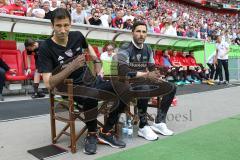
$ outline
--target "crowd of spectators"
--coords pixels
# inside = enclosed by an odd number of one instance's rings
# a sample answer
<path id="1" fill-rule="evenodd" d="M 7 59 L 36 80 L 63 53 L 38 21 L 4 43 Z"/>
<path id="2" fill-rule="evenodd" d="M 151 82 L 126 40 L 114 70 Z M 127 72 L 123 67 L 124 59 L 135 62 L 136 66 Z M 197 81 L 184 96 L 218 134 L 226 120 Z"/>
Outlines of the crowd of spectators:
<path id="1" fill-rule="evenodd" d="M 72 19 L 72 23 L 79 24 L 83 24 L 96 25 L 109 28 L 108 27 L 131 30 L 133 21 L 139 20 L 147 22 L 148 28 L 148 32 L 156 34 L 163 34 L 173 36 L 179 36 L 205 39 L 208 41 L 215 41 L 218 35 L 223 35 L 228 42 L 232 44 L 236 44 L 240 45 L 240 27 L 238 14 L 216 13 L 216 12 L 200 9 L 177 1 L 165 0 L 149 0 L 151 1 L 143 0 L 82 0 L 78 1 L 72 0 L 0 0 L 0 13 L 11 14 L 20 16 L 24 16 L 40 18 L 50 19 L 53 10 L 59 7 L 66 8 L 71 13 Z"/>

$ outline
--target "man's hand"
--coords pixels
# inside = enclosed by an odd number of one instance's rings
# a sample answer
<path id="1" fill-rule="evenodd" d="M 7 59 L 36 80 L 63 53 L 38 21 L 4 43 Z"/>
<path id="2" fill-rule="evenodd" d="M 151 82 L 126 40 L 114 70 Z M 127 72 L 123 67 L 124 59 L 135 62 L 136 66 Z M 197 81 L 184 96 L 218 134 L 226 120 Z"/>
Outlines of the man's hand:
<path id="1" fill-rule="evenodd" d="M 26 72 L 26 75 L 29 75 L 31 73 L 31 69 L 29 67 Z"/>
<path id="2" fill-rule="evenodd" d="M 85 54 L 82 54 L 80 55 L 71 62 L 69 63 L 69 67 L 71 67 L 71 70 L 74 71 L 80 68 L 81 67 L 83 67 L 85 63 Z"/>
<path id="3" fill-rule="evenodd" d="M 16 69 L 9 69 L 9 73 L 12 74 L 16 74 Z"/>
<path id="4" fill-rule="evenodd" d="M 148 72 L 148 75 L 147 73 L 146 78 L 150 79 L 151 80 L 159 80 L 160 77 L 161 79 L 161 75 L 159 70 L 154 70 L 156 71 Z"/>

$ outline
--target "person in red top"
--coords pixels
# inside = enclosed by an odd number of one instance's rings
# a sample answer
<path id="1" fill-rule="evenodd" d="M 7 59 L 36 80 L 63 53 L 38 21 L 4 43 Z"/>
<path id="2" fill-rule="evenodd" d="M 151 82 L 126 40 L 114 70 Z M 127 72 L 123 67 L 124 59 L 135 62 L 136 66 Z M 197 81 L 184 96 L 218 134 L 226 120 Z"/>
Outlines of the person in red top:
<path id="1" fill-rule="evenodd" d="M 202 81 L 200 82 L 206 83 L 210 85 L 213 85 L 214 83 L 210 81 L 208 77 L 205 73 L 206 69 L 202 64 L 197 64 L 196 60 L 194 56 L 194 52 L 192 51 L 190 51 L 188 57 L 187 55 L 187 59 L 189 66 L 189 70 L 192 77 L 193 78 L 197 78 L 195 79 Z M 198 81 L 195 83 L 199 83 Z"/>
<path id="2" fill-rule="evenodd" d="M 9 11 L 11 15 L 24 16 L 26 16 L 26 12 L 27 10 L 22 4 L 21 0 L 15 0 L 15 3 L 11 5 L 9 5 Z"/>
<path id="3" fill-rule="evenodd" d="M 113 20 L 112 18 L 112 27 L 115 28 L 123 29 L 123 25 L 122 12 L 120 9 L 118 12 L 117 10 L 116 16 Z"/>
<path id="4" fill-rule="evenodd" d="M 0 13 L 5 14 L 9 14 L 8 6 L 7 1 L 8 0 L 0 0 Z"/>
<path id="5" fill-rule="evenodd" d="M 180 56 L 180 62 L 183 67 L 183 71 L 184 70 L 186 74 L 190 74 L 190 75 L 192 79 L 193 80 L 186 80 L 192 82 L 193 82 L 197 84 L 201 83 L 201 79 L 198 73 L 194 68 L 193 66 L 193 70 L 191 66 L 191 65 L 187 56 L 187 52 L 182 52 L 182 54 Z M 187 78 L 187 75 L 186 76 Z"/>
<path id="6" fill-rule="evenodd" d="M 177 71 L 177 75 L 179 75 L 179 79 L 180 81 L 175 84 L 179 85 L 190 84 L 190 83 L 187 79 L 187 67 L 184 66 L 182 61 L 182 57 L 177 55 L 177 51 L 174 51 L 172 56 L 170 57 L 170 61 L 173 66 L 174 67 L 175 67 Z"/>

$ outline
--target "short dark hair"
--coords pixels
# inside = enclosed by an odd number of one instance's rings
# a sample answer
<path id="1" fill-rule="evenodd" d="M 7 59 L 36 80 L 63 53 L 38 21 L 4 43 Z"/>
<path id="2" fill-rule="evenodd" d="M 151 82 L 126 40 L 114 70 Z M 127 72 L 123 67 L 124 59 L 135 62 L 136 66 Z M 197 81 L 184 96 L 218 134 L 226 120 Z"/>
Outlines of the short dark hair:
<path id="1" fill-rule="evenodd" d="M 137 26 L 144 25 L 146 28 L 147 31 L 147 26 L 145 22 L 141 21 L 135 21 L 132 27 L 132 32 L 134 32 L 134 30 L 135 30 Z"/>
<path id="2" fill-rule="evenodd" d="M 68 18 L 71 23 L 71 16 L 68 10 L 63 8 L 58 8 L 54 10 L 51 18 L 51 23 L 54 24 L 54 20 L 57 19 L 63 19 Z"/>
<path id="3" fill-rule="evenodd" d="M 25 40 L 24 44 L 25 48 L 31 46 L 35 43 L 35 40 L 31 39 L 33 38 L 29 38 Z"/>

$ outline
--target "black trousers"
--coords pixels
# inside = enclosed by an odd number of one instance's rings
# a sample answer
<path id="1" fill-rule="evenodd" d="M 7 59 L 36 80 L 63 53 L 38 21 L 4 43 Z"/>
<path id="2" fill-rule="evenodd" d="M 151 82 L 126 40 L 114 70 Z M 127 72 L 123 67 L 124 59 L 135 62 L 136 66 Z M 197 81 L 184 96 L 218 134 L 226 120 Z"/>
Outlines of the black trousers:
<path id="1" fill-rule="evenodd" d="M 218 59 L 217 62 L 218 62 L 217 67 L 217 71 L 215 76 L 216 78 L 219 74 L 219 80 L 222 81 L 223 81 L 222 68 L 223 67 L 224 68 L 225 76 L 226 81 L 229 82 L 229 75 L 228 64 L 228 60 L 229 59 L 225 60 Z"/>
<path id="2" fill-rule="evenodd" d="M 210 70 L 210 74 L 209 78 L 212 79 L 213 79 L 214 73 L 215 73 L 215 69 L 214 64 L 211 64 L 207 63 L 208 66 Z"/>
<path id="3" fill-rule="evenodd" d="M 5 85 L 5 73 L 6 71 L 2 68 L 0 66 L 0 94 L 2 94 L 4 83 Z"/>
<path id="4" fill-rule="evenodd" d="M 97 130 L 97 110 L 98 100 L 89 98 L 74 97 L 74 101 L 75 101 L 79 104 L 83 105 L 83 109 L 84 111 L 88 111 L 91 110 L 90 115 L 85 115 L 85 117 L 88 116 L 91 118 L 85 122 L 88 130 L 88 132 L 96 132 Z M 112 129 L 115 123 L 116 124 L 118 122 L 120 114 L 124 109 L 125 104 L 123 102 L 119 101 L 120 102 L 116 104 L 119 106 L 112 106 L 116 108 L 109 114 L 109 115 L 103 129 L 106 132 Z M 113 88 L 111 84 L 111 82 L 107 81 L 99 80 L 99 78 L 93 87 L 99 89 L 112 92 L 113 93 L 115 93 Z"/>
<path id="5" fill-rule="evenodd" d="M 166 123 L 166 119 L 167 113 L 176 93 L 176 85 L 173 90 L 168 94 L 162 97 L 161 103 L 160 106 L 157 111 L 157 115 L 155 121 L 157 123 L 162 123 L 160 122 Z M 138 113 L 139 114 L 140 122 L 139 127 L 142 128 L 147 124 L 147 121 L 146 116 L 148 104 L 149 99 L 147 98 L 141 98 L 143 99 L 138 99 L 137 103 Z"/>

